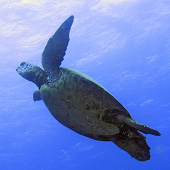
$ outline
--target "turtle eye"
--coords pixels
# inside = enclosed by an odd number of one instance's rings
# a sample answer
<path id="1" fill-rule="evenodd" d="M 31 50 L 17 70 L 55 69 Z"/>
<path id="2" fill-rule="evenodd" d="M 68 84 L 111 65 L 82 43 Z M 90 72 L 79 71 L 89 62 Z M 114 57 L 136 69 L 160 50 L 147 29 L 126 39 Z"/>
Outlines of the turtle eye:
<path id="1" fill-rule="evenodd" d="M 23 62 L 19 65 L 23 67 L 26 63 L 27 62 Z"/>

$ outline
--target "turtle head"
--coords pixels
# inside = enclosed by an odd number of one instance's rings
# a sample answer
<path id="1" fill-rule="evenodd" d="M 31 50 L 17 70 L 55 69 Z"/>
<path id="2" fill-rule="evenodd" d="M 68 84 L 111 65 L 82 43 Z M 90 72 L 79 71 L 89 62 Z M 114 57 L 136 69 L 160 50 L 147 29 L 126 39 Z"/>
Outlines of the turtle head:
<path id="1" fill-rule="evenodd" d="M 22 62 L 17 68 L 16 70 L 20 76 L 21 75 L 24 78 L 28 80 L 28 81 L 32 81 L 34 83 L 40 88 L 46 81 L 47 76 L 46 72 L 39 67 L 30 63 L 26 62 Z"/>
<path id="2" fill-rule="evenodd" d="M 34 83 L 35 76 L 38 69 L 41 69 L 37 67 L 39 66 L 36 66 L 30 63 L 24 62 L 22 62 L 17 68 L 16 70 L 18 73 L 20 75 L 24 78 L 30 81 L 33 81 Z"/>

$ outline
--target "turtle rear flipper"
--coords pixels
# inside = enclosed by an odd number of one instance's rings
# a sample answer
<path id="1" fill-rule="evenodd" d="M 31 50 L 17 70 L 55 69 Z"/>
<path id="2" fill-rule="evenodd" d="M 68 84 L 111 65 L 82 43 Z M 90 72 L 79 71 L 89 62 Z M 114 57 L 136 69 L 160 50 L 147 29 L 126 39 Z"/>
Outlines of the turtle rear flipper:
<path id="1" fill-rule="evenodd" d="M 145 125 L 141 124 L 130 118 L 125 118 L 124 121 L 125 123 L 132 127 L 133 127 L 138 130 L 146 134 L 151 134 L 156 136 L 160 136 L 161 135 L 160 132 Z"/>
<path id="2" fill-rule="evenodd" d="M 119 122 L 123 122 L 130 126 L 131 127 L 132 127 L 146 134 L 151 134 L 156 136 L 160 136 L 161 135 L 158 131 L 151 128 L 147 126 L 142 124 L 135 121 L 126 110 L 114 109 L 106 109 L 103 115 L 102 116 L 102 120 L 106 122 L 106 123 L 110 123 L 112 124 L 116 122 L 118 123 Z"/>
<path id="3" fill-rule="evenodd" d="M 147 138 L 140 133 L 134 128 L 129 128 L 129 126 L 128 125 L 124 125 L 124 128 L 121 129 L 120 133 L 112 136 L 109 139 L 113 142 L 119 147 L 129 153 L 131 156 L 140 161 L 146 161 L 150 159 L 150 148 L 147 144 L 147 143 L 145 139 Z"/>

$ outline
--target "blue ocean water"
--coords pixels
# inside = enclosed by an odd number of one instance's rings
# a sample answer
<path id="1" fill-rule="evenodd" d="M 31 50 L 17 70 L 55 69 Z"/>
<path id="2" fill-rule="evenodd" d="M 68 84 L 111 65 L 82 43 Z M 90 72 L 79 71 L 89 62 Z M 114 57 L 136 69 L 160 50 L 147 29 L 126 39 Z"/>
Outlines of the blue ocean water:
<path id="1" fill-rule="evenodd" d="M 1 79 L 0 88 L 0 169 L 5 170 L 52 170 L 56 169 L 69 170 L 106 170 L 118 169 L 121 170 L 144 170 L 166 170 L 170 169 L 169 161 L 170 153 L 170 101 L 169 94 L 170 78 L 170 4 L 169 0 L 97 0 L 91 1 L 84 0 L 80 1 L 76 0 L 60 0 L 56 1 L 48 0 L 0 0 L 0 7 L 0 75 Z M 102 142 L 93 140 L 77 134 L 65 127 L 55 120 L 47 109 L 42 101 L 37 102 L 33 102 L 32 95 L 33 91 L 37 88 L 35 84 L 27 81 L 17 74 L 16 68 L 23 60 L 37 65 L 41 67 L 41 54 L 49 38 L 66 18 L 71 15 L 75 16 L 74 22 L 70 34 L 70 40 L 62 66 L 78 70 L 90 76 L 101 84 L 111 92 L 125 107 L 136 121 L 140 122 L 160 131 L 162 135 L 158 137 L 151 135 L 146 135 L 148 144 L 151 148 L 151 160 L 144 162 L 140 162 L 131 157 L 129 154 L 119 148 L 113 142 Z"/>

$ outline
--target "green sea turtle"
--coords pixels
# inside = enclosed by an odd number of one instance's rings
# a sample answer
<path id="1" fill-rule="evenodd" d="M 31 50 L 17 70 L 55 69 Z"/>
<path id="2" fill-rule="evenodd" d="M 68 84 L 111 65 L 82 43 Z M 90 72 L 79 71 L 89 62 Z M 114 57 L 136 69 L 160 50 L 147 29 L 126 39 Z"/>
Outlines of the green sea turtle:
<path id="1" fill-rule="evenodd" d="M 103 141 L 113 141 L 117 146 L 126 151 L 133 157 L 140 161 L 145 161 L 150 159 L 150 148 L 147 144 L 144 136 L 138 131 L 140 131 L 146 134 L 150 134 L 160 136 L 159 132 L 145 125 L 139 123 L 134 120 L 129 113 L 109 92 L 104 87 L 88 76 L 78 71 L 72 69 L 61 67 L 60 66 L 65 54 L 69 40 L 69 34 L 74 17 L 70 16 L 58 29 L 52 37 L 48 41 L 42 55 L 42 65 L 44 70 L 37 66 L 23 61 L 16 69 L 19 74 L 24 78 L 35 83 L 38 87 L 38 89 L 34 91 L 33 96 L 34 101 L 43 100 L 48 109 L 54 117 L 57 120 L 65 126 L 80 134 L 93 139 Z"/>

